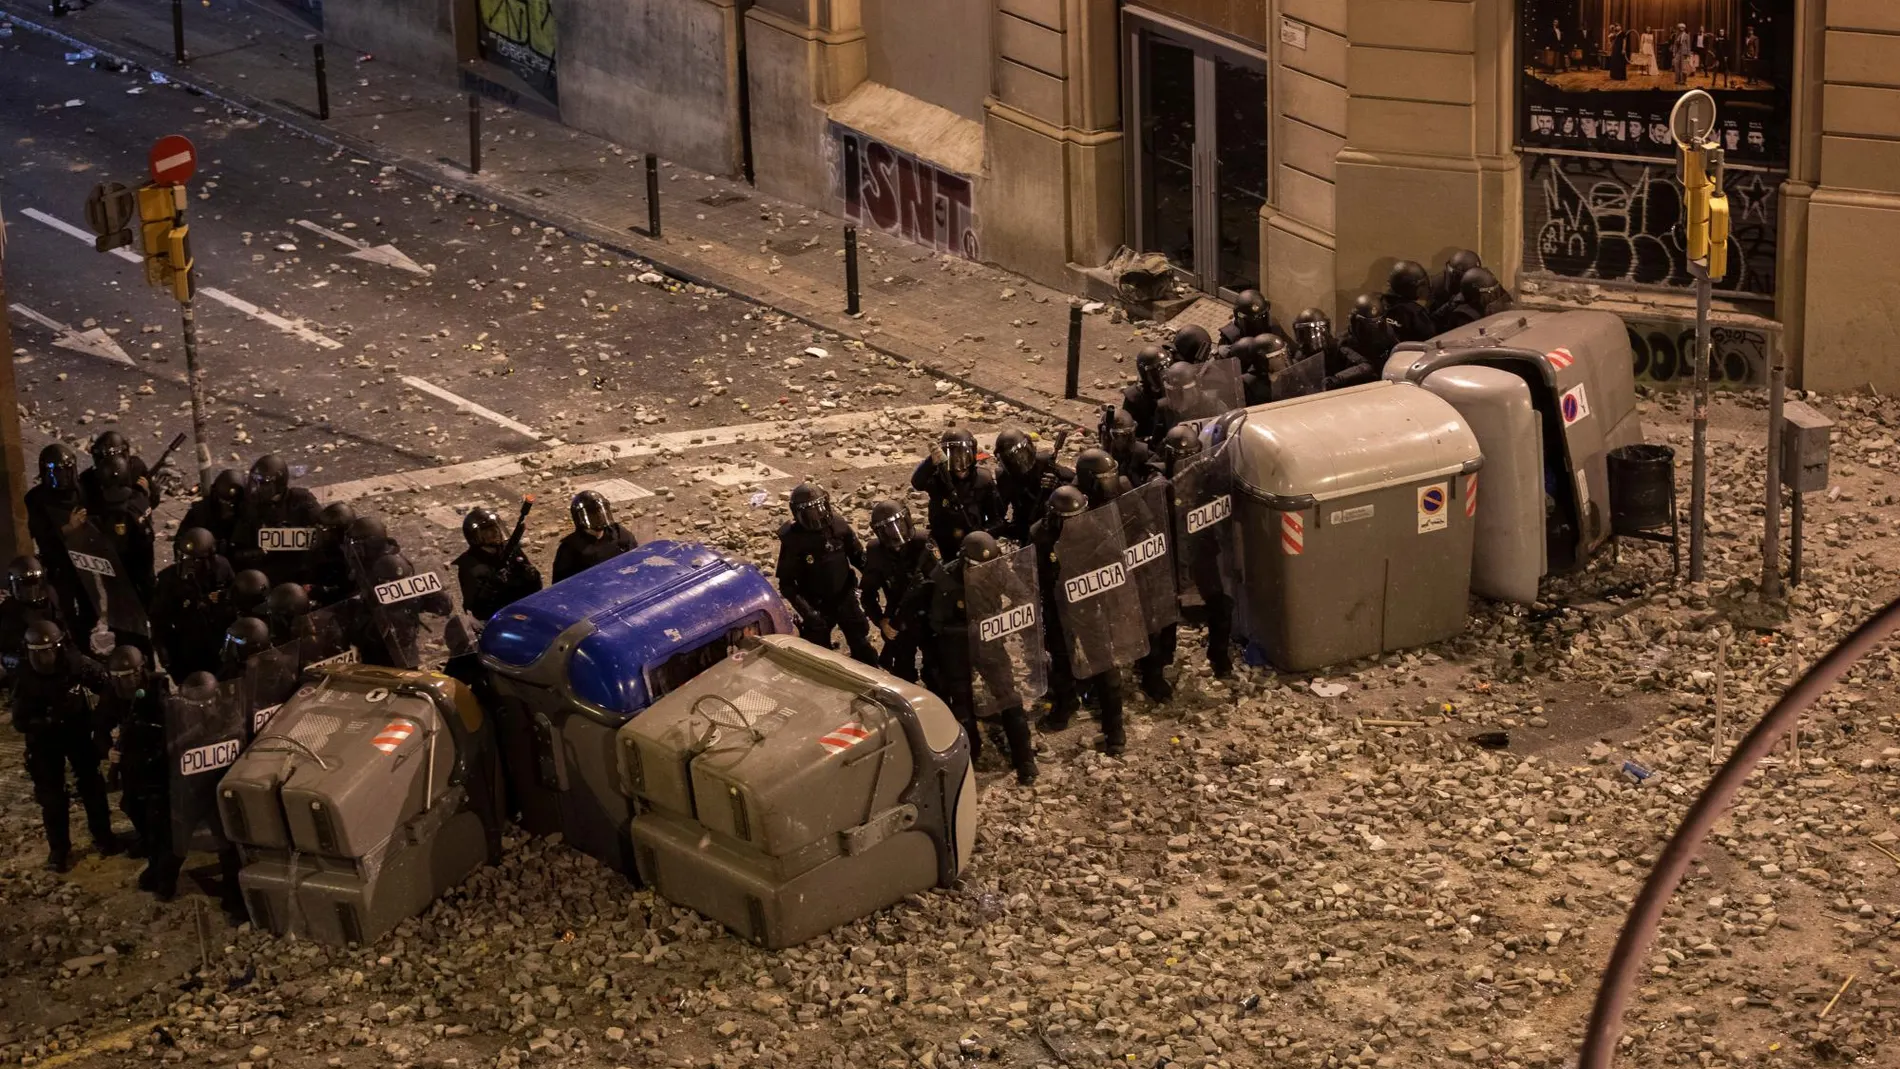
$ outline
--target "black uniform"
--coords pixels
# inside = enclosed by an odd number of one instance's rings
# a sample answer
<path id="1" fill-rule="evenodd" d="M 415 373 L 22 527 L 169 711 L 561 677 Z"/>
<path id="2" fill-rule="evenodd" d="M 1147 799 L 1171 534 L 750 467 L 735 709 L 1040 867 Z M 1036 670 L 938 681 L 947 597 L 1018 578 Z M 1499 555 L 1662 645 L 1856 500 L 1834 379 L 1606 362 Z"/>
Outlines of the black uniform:
<path id="1" fill-rule="evenodd" d="M 265 551 L 260 544 L 259 531 L 271 528 L 312 528 L 317 526 L 321 508 L 316 498 L 306 488 L 290 487 L 279 502 L 265 502 L 248 495 L 233 526 L 231 564 L 236 571 L 252 569 L 262 571 L 273 585 L 285 582 L 303 582 L 309 561 L 309 550 L 287 550 Z"/>
<path id="2" fill-rule="evenodd" d="M 13 724 L 26 738 L 26 765 L 42 815 L 49 851 L 61 858 L 72 850 L 66 768 L 71 767 L 94 843 L 105 853 L 116 849 L 105 783 L 100 768 L 101 754 L 97 746 L 86 692 L 99 693 L 107 687 L 104 668 L 67 646 L 62 646 L 53 672 L 41 672 L 27 663 L 13 676 Z"/>
<path id="3" fill-rule="evenodd" d="M 1145 440 L 1154 436 L 1154 426 L 1158 408 L 1163 396 L 1150 392 L 1144 384 L 1138 381 L 1124 389 L 1120 405 L 1135 421 L 1137 436 Z"/>
<path id="4" fill-rule="evenodd" d="M 0 601 L 0 675 L 10 677 L 23 669 L 25 664 L 27 630 L 34 622 L 47 621 L 59 624 L 64 632 L 66 622 L 61 619 L 52 589 L 49 584 L 45 587 L 49 600 L 44 603 L 35 603 L 12 598 Z"/>
<path id="5" fill-rule="evenodd" d="M 1046 516 L 1031 528 L 1031 542 L 1036 548 L 1036 562 L 1046 650 L 1049 656 L 1048 679 L 1051 711 L 1044 724 L 1049 730 L 1065 729 L 1080 705 L 1080 690 L 1083 683 L 1088 685 L 1100 712 L 1104 735 L 1113 746 L 1118 747 L 1125 741 L 1123 709 L 1118 673 L 1111 669 L 1088 680 L 1078 681 L 1074 676 L 1059 608 L 1059 571 L 1057 553 L 1058 532 Z"/>
<path id="6" fill-rule="evenodd" d="M 505 566 L 500 558 L 504 547 L 468 549 L 454 560 L 464 608 L 480 622 L 484 623 L 508 605 L 543 589 L 544 583 L 538 570 L 519 549 Z"/>
<path id="7" fill-rule="evenodd" d="M 1389 291 L 1384 294 L 1385 315 L 1392 325 L 1399 342 L 1428 340 L 1438 333 L 1430 311 L 1416 301 L 1402 298 Z"/>
<path id="8" fill-rule="evenodd" d="M 150 612 L 154 643 L 167 673 L 176 683 L 197 670 L 217 674 L 225 630 L 237 617 L 227 595 L 234 574 L 230 564 L 221 556 L 212 557 L 209 574 L 198 578 L 176 563 L 159 572 Z"/>
<path id="9" fill-rule="evenodd" d="M 964 536 L 976 530 L 1003 535 L 1007 522 L 1006 507 L 993 474 L 980 467 L 973 467 L 967 476 L 960 478 L 951 475 L 947 468 L 926 457 L 914 471 L 911 482 L 913 488 L 929 495 L 928 526 L 939 553 L 946 560 L 958 555 Z"/>
<path id="10" fill-rule="evenodd" d="M 1244 337 L 1269 334 L 1291 343 L 1291 339 L 1277 320 L 1269 316 L 1265 331 L 1257 331 L 1252 335 L 1243 334 L 1241 326 L 1231 320 L 1220 328 L 1216 341 L 1218 348 L 1223 351 L 1231 347 Z"/>
<path id="11" fill-rule="evenodd" d="M 148 507 L 157 508 L 159 494 L 153 489 L 149 471 L 144 461 L 136 456 L 127 454 L 125 458 L 127 462 L 129 480 L 146 499 Z M 102 480 L 97 464 L 81 473 L 79 478 L 82 497 L 89 509 L 98 512 L 104 503 Z"/>
<path id="12" fill-rule="evenodd" d="M 571 576 L 637 547 L 638 539 L 622 525 L 614 523 L 599 537 L 580 531 L 571 532 L 559 543 L 552 567 L 552 581 L 558 583 Z"/>
<path id="13" fill-rule="evenodd" d="M 887 624 L 898 633 L 885 639 L 879 658 L 880 666 L 911 683 L 920 679 L 917 662 L 928 618 L 918 619 L 918 589 L 927 584 L 939 561 L 936 550 L 926 535 L 914 532 L 911 538 L 895 550 L 874 539 L 865 550 L 861 572 L 860 599 L 868 620 L 881 628 Z"/>
<path id="14" fill-rule="evenodd" d="M 320 608 L 334 605 L 345 600 L 357 592 L 358 587 L 349 562 L 348 550 L 343 534 L 320 529 L 313 537 L 307 560 L 306 576 L 310 601 L 313 607 Z"/>
<path id="15" fill-rule="evenodd" d="M 171 876 L 166 888 L 175 887 L 178 859 L 173 854 L 169 798 L 169 763 L 167 754 L 165 698 L 163 682 L 155 678 L 147 682 L 145 697 L 123 698 L 107 687 L 101 706 L 120 727 L 117 745 L 122 786 L 120 809 L 130 819 L 156 877 L 164 871 L 169 860 Z M 152 877 L 141 877 L 141 887 L 155 889 L 146 883 Z"/>
<path id="16" fill-rule="evenodd" d="M 780 549 L 775 573 L 781 591 L 799 615 L 799 636 L 830 649 L 834 626 L 843 633 L 852 656 L 865 664 L 878 665 L 878 656 L 868 640 L 870 625 L 858 596 L 858 575 L 866 566 L 866 555 L 858 536 L 845 519 L 831 514 L 823 527 L 814 531 L 789 521 L 779 528 Z"/>
<path id="17" fill-rule="evenodd" d="M 98 492 L 98 500 L 88 506 L 89 522 L 104 535 L 115 551 L 126 572 L 126 577 L 142 604 L 151 604 L 155 591 L 155 536 L 150 497 L 138 487 L 102 487 Z"/>
<path id="18" fill-rule="evenodd" d="M 77 489 L 55 490 L 42 483 L 27 490 L 24 499 L 29 530 L 49 584 L 56 594 L 70 634 L 86 634 L 92 630 L 96 617 L 66 548 L 64 530 L 74 511 L 85 508 L 83 497 Z"/>
<path id="19" fill-rule="evenodd" d="M 1075 477 L 1072 469 L 1059 463 L 1052 457 L 1038 457 L 1036 464 L 1026 475 L 1018 477 L 1005 466 L 998 469 L 996 480 L 1008 511 L 1008 518 L 1001 535 L 1021 544 L 1027 544 L 1031 527 L 1046 511 L 1048 496 L 1057 486 L 1073 484 Z"/>
<path id="20" fill-rule="evenodd" d="M 932 574 L 929 619 L 933 652 L 937 667 L 937 691 L 966 730 L 973 765 L 982 750 L 982 732 L 975 715 L 973 672 L 978 668 L 972 662 L 964 581 L 964 561 L 958 556 L 938 566 Z M 1020 770 L 1028 763 L 1033 779 L 1033 746 L 1025 712 L 1020 704 L 1001 710 L 1000 717 L 1012 760 Z M 991 693 L 1001 696 L 1012 693 L 1015 685 L 1005 672 L 1001 678 L 985 679 Z"/>

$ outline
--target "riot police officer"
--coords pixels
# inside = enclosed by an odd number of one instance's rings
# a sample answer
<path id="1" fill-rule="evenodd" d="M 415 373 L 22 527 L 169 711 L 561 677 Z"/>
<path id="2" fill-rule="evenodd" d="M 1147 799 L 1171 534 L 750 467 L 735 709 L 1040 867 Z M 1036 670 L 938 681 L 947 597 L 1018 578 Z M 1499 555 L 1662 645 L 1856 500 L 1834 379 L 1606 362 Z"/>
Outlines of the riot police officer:
<path id="1" fill-rule="evenodd" d="M 12 559 L 7 568 L 8 599 L 0 602 L 0 679 L 18 671 L 25 659 L 27 631 L 32 624 L 43 620 L 61 624 L 60 611 L 56 596 L 47 581 L 45 571 L 37 557 L 26 555 Z"/>
<path id="2" fill-rule="evenodd" d="M 1292 328 L 1297 359 L 1303 360 L 1318 356 L 1324 357 L 1328 369 L 1334 366 L 1338 358 L 1336 354 L 1337 342 L 1332 331 L 1330 318 L 1319 308 L 1306 308 L 1296 318 Z"/>
<path id="3" fill-rule="evenodd" d="M 272 588 L 267 598 L 265 619 L 268 624 L 272 643 L 279 646 L 302 639 L 305 630 L 304 621 L 313 608 L 305 588 L 295 583 L 282 583 Z"/>
<path id="4" fill-rule="evenodd" d="M 1242 383 L 1245 402 L 1250 406 L 1265 404 L 1277 399 L 1273 394 L 1272 378 L 1273 372 L 1285 370 L 1288 362 L 1288 349 L 1285 341 L 1277 335 L 1272 334 L 1245 339 L 1236 344 L 1230 354 L 1238 361 L 1242 372 Z"/>
<path id="5" fill-rule="evenodd" d="M 91 632 L 96 616 L 89 600 L 84 593 L 77 571 L 67 551 L 66 536 L 87 521 L 87 512 L 81 491 L 76 455 L 63 444 L 53 443 L 43 447 L 38 460 L 37 483 L 23 495 L 28 527 L 48 582 L 58 598 L 65 625 L 76 635 Z"/>
<path id="6" fill-rule="evenodd" d="M 1481 266 L 1467 270 L 1460 283 L 1456 297 L 1442 309 L 1437 323 L 1440 333 L 1449 332 L 1511 308 L 1510 297 L 1491 271 Z"/>
<path id="7" fill-rule="evenodd" d="M 1177 549 L 1186 561 L 1186 573 L 1199 595 L 1206 614 L 1207 657 L 1215 678 L 1228 679 L 1233 678 L 1232 649 L 1232 602 L 1222 582 L 1220 544 L 1212 532 L 1189 532 L 1177 525 Z M 1162 455 L 1166 475 L 1171 481 L 1203 452 L 1203 442 L 1188 428 L 1182 427 L 1170 432 L 1163 444 Z M 1174 505 L 1177 515 L 1183 510 L 1178 500 Z M 1184 489 L 1177 484 L 1172 490 L 1179 494 Z"/>
<path id="8" fill-rule="evenodd" d="M 638 546 L 638 539 L 623 526 L 615 522 L 611 506 L 605 497 L 596 491 L 586 490 L 574 495 L 570 504 L 570 511 L 575 530 L 560 541 L 553 563 L 552 580 L 556 583 Z"/>
<path id="9" fill-rule="evenodd" d="M 121 643 L 105 661 L 108 685 L 102 696 L 102 708 L 119 729 L 117 744 L 122 790 L 120 809 L 130 820 L 138 838 L 136 855 L 147 858 L 147 866 L 137 878 L 140 890 L 157 891 L 168 860 L 174 862 L 170 823 L 168 764 L 165 733 L 165 683 L 139 648 Z M 166 885 L 175 888 L 176 869 Z"/>
<path id="10" fill-rule="evenodd" d="M 156 508 L 159 498 L 145 463 L 134 454 L 128 440 L 119 431 L 106 431 L 95 437 L 89 448 L 92 463 L 91 468 L 80 476 L 82 495 L 88 506 L 94 512 L 100 511 L 101 475 L 112 459 L 125 459 L 125 471 L 119 481 L 136 488 L 145 499 L 149 508 Z"/>
<path id="11" fill-rule="evenodd" d="M 1460 297 L 1462 281 L 1468 271 L 1483 266 L 1481 258 L 1473 250 L 1461 249 L 1453 252 L 1446 260 L 1439 275 L 1433 282 L 1432 309 L 1434 323 L 1438 322 L 1448 308 Z"/>
<path id="12" fill-rule="evenodd" d="M 216 672 L 223 632 L 235 617 L 230 590 L 235 578 L 229 562 L 217 552 L 215 535 L 201 528 L 185 528 L 174 541 L 174 563 L 157 575 L 156 591 L 150 613 L 154 642 L 167 672 L 175 682 L 197 671 Z"/>
<path id="13" fill-rule="evenodd" d="M 954 557 L 960 550 L 962 538 L 973 530 L 1001 531 L 1007 521 L 1005 504 L 992 474 L 976 465 L 977 445 L 974 436 L 967 430 L 953 429 L 944 431 L 938 444 L 912 473 L 911 488 L 929 495 L 928 520 L 930 534 L 943 558 Z"/>
<path id="14" fill-rule="evenodd" d="M 368 565 L 366 581 L 372 590 L 366 593 L 361 626 L 367 629 L 357 643 L 363 663 L 412 670 L 420 668 L 421 616 L 425 614 L 446 619 L 454 618 L 454 604 L 446 592 L 438 591 L 384 605 L 375 601 L 373 591 L 375 586 L 413 577 L 417 573 L 408 558 L 399 552 L 386 552 Z M 539 574 L 534 572 L 535 589 L 540 589 Z"/>
<path id="15" fill-rule="evenodd" d="M 1384 318 L 1382 303 L 1375 294 L 1361 294 L 1355 301 L 1348 323 L 1348 335 L 1345 341 L 1336 347 L 1337 361 L 1328 366 L 1324 387 L 1329 390 L 1343 388 L 1376 380 L 1386 358 L 1397 343 L 1395 328 Z"/>
<path id="16" fill-rule="evenodd" d="M 358 518 L 353 508 L 344 502 L 333 502 L 324 506 L 319 513 L 317 527 L 312 539 L 308 564 L 309 596 L 313 606 L 326 607 L 347 599 L 357 589 L 350 569 L 348 551 L 348 533 L 351 526 Z"/>
<path id="17" fill-rule="evenodd" d="M 346 559 L 364 567 L 382 556 L 393 553 L 400 553 L 400 543 L 388 535 L 385 523 L 377 515 L 357 515 L 349 522 L 345 530 L 344 543 Z M 466 538 L 469 522 L 465 516 L 464 531 Z M 495 516 L 495 525 L 499 528 L 499 517 Z M 487 510 L 492 516 L 493 510 Z"/>
<path id="18" fill-rule="evenodd" d="M 848 522 L 833 512 L 827 490 L 808 482 L 795 487 L 790 496 L 792 519 L 780 527 L 776 575 L 780 590 L 798 614 L 800 637 L 831 649 L 833 627 L 842 632 L 852 656 L 865 664 L 878 665 L 878 656 L 868 640 L 870 625 L 858 596 L 859 575 L 865 566 L 865 550 Z"/>
<path id="19" fill-rule="evenodd" d="M 289 467 L 280 457 L 267 454 L 254 461 L 247 478 L 243 500 L 234 529 L 231 563 L 237 570 L 256 569 L 265 573 L 271 583 L 301 580 L 307 563 L 308 547 L 269 539 L 261 532 L 280 529 L 308 529 L 316 527 L 321 509 L 314 495 L 302 487 L 291 487 Z"/>
<path id="20" fill-rule="evenodd" d="M 1057 486 L 1072 483 L 1075 473 L 1057 461 L 1054 448 L 1045 455 L 1030 434 L 1017 428 L 1007 428 L 997 435 L 995 451 L 1000 462 L 996 478 L 999 489 L 1008 511 L 1002 534 L 1017 543 L 1026 543 L 1029 529 L 1046 506 L 1048 495 Z M 1133 418 L 1124 405 L 1121 418 Z"/>
<path id="21" fill-rule="evenodd" d="M 1120 755 L 1126 746 L 1122 699 L 1117 671 L 1107 670 L 1088 680 L 1075 679 L 1059 602 L 1060 575 L 1057 548 L 1063 525 L 1089 511 L 1089 497 L 1077 486 L 1063 486 L 1053 491 L 1042 519 L 1031 528 L 1031 544 L 1036 547 L 1037 575 L 1044 621 L 1044 640 L 1049 659 L 1048 678 L 1051 710 L 1039 724 L 1044 731 L 1059 732 L 1068 729 L 1080 704 L 1081 689 L 1086 685 L 1099 710 L 1104 736 L 1103 749 L 1111 755 Z M 1100 461 L 1088 457 L 1100 450 L 1086 450 L 1077 462 L 1079 482 L 1086 462 L 1091 469 L 1100 469 Z M 1092 474 L 1088 478 L 1099 481 L 1101 476 Z"/>
<path id="22" fill-rule="evenodd" d="M 217 552 L 228 559 L 234 555 L 236 530 L 244 501 L 244 481 L 234 470 L 222 469 L 216 475 L 210 485 L 203 490 L 201 498 L 191 504 L 181 524 L 181 529 L 200 528 L 210 532 L 217 541 Z"/>
<path id="23" fill-rule="evenodd" d="M 1170 352 L 1176 362 L 1203 363 L 1212 356 L 1212 339 L 1205 329 L 1196 324 L 1189 324 L 1176 331 L 1169 343 Z"/>
<path id="24" fill-rule="evenodd" d="M 1248 289 L 1239 294 L 1233 306 L 1231 322 L 1222 326 L 1219 332 L 1218 341 L 1221 349 L 1228 349 L 1241 340 L 1266 335 L 1284 337 L 1284 331 L 1272 317 L 1270 304 L 1258 290 Z"/>
<path id="25" fill-rule="evenodd" d="M 40 809 L 49 852 L 46 867 L 57 872 L 69 871 L 72 862 L 67 767 L 72 769 L 95 847 L 103 857 L 118 853 L 122 848 L 113 830 L 87 692 L 98 693 L 107 682 L 102 667 L 69 645 L 63 629 L 51 620 L 39 620 L 28 626 L 26 663 L 13 677 L 13 724 L 26 738 L 26 765 Z"/>
<path id="26" fill-rule="evenodd" d="M 1392 325 L 1398 341 L 1426 341 L 1437 333 L 1428 304 L 1432 299 L 1431 279 L 1423 266 L 1414 261 L 1402 260 L 1395 263 L 1389 272 L 1384 300 L 1385 315 Z"/>
<path id="27" fill-rule="evenodd" d="M 1102 448 L 1084 449 L 1078 456 L 1075 467 L 1075 486 L 1084 494 L 1089 507 L 1096 507 L 1112 501 L 1122 493 L 1133 489 L 1133 483 L 1120 469 L 1114 457 Z M 1050 505 L 1055 500 L 1052 494 Z"/>
<path id="28" fill-rule="evenodd" d="M 264 616 L 271 586 L 269 578 L 262 570 L 246 569 L 235 573 L 232 580 L 229 596 L 231 611 L 237 616 Z"/>
<path id="29" fill-rule="evenodd" d="M 222 638 L 217 678 L 222 682 L 243 678 L 246 663 L 252 658 L 271 649 L 273 642 L 270 626 L 266 620 L 258 616 L 244 615 L 237 618 L 228 626 Z"/>
<path id="30" fill-rule="evenodd" d="M 909 683 L 921 679 L 917 663 L 927 619 L 919 619 L 919 589 L 927 583 L 939 560 L 929 537 L 916 530 L 908 508 L 900 502 L 880 499 L 871 506 L 872 540 L 867 544 L 861 574 L 860 602 L 870 622 L 884 639 L 878 664 Z"/>
<path id="31" fill-rule="evenodd" d="M 1157 406 L 1165 396 L 1162 378 L 1170 359 L 1165 350 L 1156 345 L 1143 346 L 1136 356 L 1137 381 L 1124 389 L 1120 406 L 1134 419 L 1138 435 L 1145 439 L 1152 436 Z"/>
<path id="32" fill-rule="evenodd" d="M 124 455 L 110 455 L 85 474 L 94 480 L 88 506 L 88 521 L 105 536 L 126 571 L 125 578 L 141 603 L 149 603 L 154 593 L 155 563 L 155 535 L 150 494 L 135 476 L 134 468 Z"/>
<path id="33" fill-rule="evenodd" d="M 517 545 L 509 546 L 511 539 L 498 513 L 492 508 L 477 507 L 464 516 L 463 531 L 468 549 L 455 559 L 463 606 L 478 621 L 484 623 L 506 606 L 542 589 L 544 584 L 539 571 Z"/>
<path id="34" fill-rule="evenodd" d="M 1148 444 L 1139 438 L 1134 423 L 1123 410 L 1104 406 L 1098 436 L 1103 448 L 1114 460 L 1120 471 L 1128 475 L 1132 485 L 1144 481 L 1149 473 L 1151 453 Z M 1157 416 L 1154 430 L 1163 433 L 1175 418 L 1164 401 Z"/>
<path id="35" fill-rule="evenodd" d="M 1007 672 L 997 671 L 993 666 L 973 664 L 969 631 L 971 626 L 965 594 L 965 572 L 971 566 L 995 560 L 1001 553 L 994 536 L 980 531 L 966 535 L 956 557 L 940 565 L 933 574 L 930 625 L 942 696 L 966 731 L 973 765 L 982 750 L 982 731 L 975 714 L 973 674 L 980 669 L 986 672 L 985 685 L 998 701 L 1009 703 L 999 712 L 1009 755 L 1020 785 L 1032 786 L 1038 776 L 1033 743 L 1021 695 L 1015 693 Z"/>

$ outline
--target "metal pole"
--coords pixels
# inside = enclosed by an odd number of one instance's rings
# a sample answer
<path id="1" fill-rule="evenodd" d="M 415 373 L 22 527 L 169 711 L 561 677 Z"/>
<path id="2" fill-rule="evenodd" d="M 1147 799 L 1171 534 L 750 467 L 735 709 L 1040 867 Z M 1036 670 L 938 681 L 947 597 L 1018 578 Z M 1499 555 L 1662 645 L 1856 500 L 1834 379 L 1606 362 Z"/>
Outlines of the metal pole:
<path id="1" fill-rule="evenodd" d="M 1064 398 L 1072 400 L 1078 398 L 1082 331 L 1082 310 L 1079 305 L 1071 304 L 1070 309 Z"/>
<path id="2" fill-rule="evenodd" d="M 1763 571 L 1762 588 L 1765 598 L 1779 598 L 1782 593 L 1782 580 L 1780 554 L 1782 490 L 1781 445 L 1784 417 L 1785 369 L 1777 363 L 1770 371 L 1770 406 L 1768 440 L 1767 486 L 1763 546 Z"/>
<path id="3" fill-rule="evenodd" d="M 185 44 L 183 16 L 183 0 L 172 0 L 171 8 L 172 15 L 175 61 L 181 65 L 188 63 Z"/>
<path id="4" fill-rule="evenodd" d="M 470 174 L 479 174 L 481 169 L 481 135 L 482 109 L 480 95 L 471 91 L 467 96 L 470 170 Z"/>
<path id="5" fill-rule="evenodd" d="M 1696 281 L 1697 312 L 1695 353 L 1693 359 L 1694 377 L 1692 479 L 1690 519 L 1690 581 L 1699 583 L 1705 579 L 1705 514 L 1707 479 L 1707 419 L 1709 403 L 1709 322 L 1712 286 L 1704 266 L 1691 263 L 1691 271 Z"/>
<path id="6" fill-rule="evenodd" d="M 1789 586 L 1799 586 L 1802 578 L 1804 519 L 1804 494 L 1798 491 L 1791 493 L 1791 516 Z"/>
<path id="7" fill-rule="evenodd" d="M 645 164 L 647 203 L 649 219 L 648 236 L 657 240 L 662 235 L 659 193 L 658 159 L 654 154 L 648 153 L 645 157 Z"/>
<path id="8" fill-rule="evenodd" d="M 318 42 L 313 45 L 313 56 L 319 119 L 325 121 L 330 119 L 329 93 L 327 83 L 327 70 L 324 43 Z"/>
<path id="9" fill-rule="evenodd" d="M 26 467 L 23 454 L 18 402 L 8 316 L 0 312 L 0 509 L 5 512 L 0 518 L 0 556 L 7 560 L 34 552 L 27 525 L 24 503 Z M 0 310 L 6 307 L 4 273 L 4 260 L 0 259 Z M 5 253 L 0 245 L 0 257 Z"/>
<path id="10" fill-rule="evenodd" d="M 844 230 L 845 270 L 846 275 L 847 315 L 858 316 L 861 310 L 857 231 L 857 227 L 847 225 Z"/>
<path id="11" fill-rule="evenodd" d="M 197 337 L 193 299 L 195 295 L 195 279 L 192 274 L 193 269 L 187 271 L 186 286 L 186 298 L 182 303 L 182 330 L 191 414 L 192 431 L 197 455 L 200 492 L 208 489 L 213 478 L 212 459 L 207 429 L 203 374 L 197 358 Z M 176 213 L 174 226 L 185 226 L 185 212 L 181 207 Z M 182 193 L 176 203 L 183 204 Z"/>

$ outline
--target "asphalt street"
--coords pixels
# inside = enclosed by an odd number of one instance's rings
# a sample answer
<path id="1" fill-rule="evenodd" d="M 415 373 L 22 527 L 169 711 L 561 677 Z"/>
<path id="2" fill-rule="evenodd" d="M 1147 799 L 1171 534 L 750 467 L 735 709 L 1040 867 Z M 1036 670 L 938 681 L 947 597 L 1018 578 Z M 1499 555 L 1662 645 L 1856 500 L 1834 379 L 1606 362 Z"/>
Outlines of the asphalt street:
<path id="1" fill-rule="evenodd" d="M 96 182 L 144 183 L 150 146 L 166 133 L 190 137 L 202 162 L 189 186 L 201 362 L 207 376 L 213 463 L 240 468 L 265 451 L 285 456 L 298 480 L 325 495 L 428 519 L 432 546 L 468 504 L 597 484 L 641 518 L 645 533 L 737 534 L 705 508 L 712 495 L 734 496 L 752 510 L 776 503 L 798 478 L 822 474 L 847 492 L 868 478 L 902 473 L 946 417 L 981 422 L 983 405 L 903 366 L 739 298 L 660 277 L 647 266 L 254 121 L 174 86 L 106 69 L 38 36 L 17 34 L 0 45 L 0 140 L 11 157 L 0 169 L 0 206 L 8 223 L 7 280 L 28 458 L 55 437 L 79 447 L 111 425 L 129 433 L 147 459 L 190 426 L 178 305 L 166 291 L 148 286 L 137 256 L 95 253 L 85 224 L 84 199 Z M 551 526 L 529 545 L 559 537 Z"/>

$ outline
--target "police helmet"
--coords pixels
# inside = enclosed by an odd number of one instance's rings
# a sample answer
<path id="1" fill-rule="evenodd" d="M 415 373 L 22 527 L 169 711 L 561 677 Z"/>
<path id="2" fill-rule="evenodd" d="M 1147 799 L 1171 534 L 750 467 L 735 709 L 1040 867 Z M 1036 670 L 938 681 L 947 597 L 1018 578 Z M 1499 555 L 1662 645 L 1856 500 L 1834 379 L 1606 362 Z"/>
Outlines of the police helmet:
<path id="1" fill-rule="evenodd" d="M 77 458 L 70 448 L 60 443 L 51 443 L 44 447 L 39 454 L 38 469 L 40 480 L 52 490 L 67 490 L 76 488 L 78 479 Z"/>
<path id="2" fill-rule="evenodd" d="M 508 535 L 496 510 L 485 506 L 479 506 L 466 513 L 461 527 L 466 541 L 471 548 L 501 548 L 507 543 Z"/>
<path id="3" fill-rule="evenodd" d="M 822 486 L 808 482 L 801 482 L 791 493 L 789 501 L 792 516 L 798 527 L 811 531 L 823 530 L 831 519 L 831 505 L 828 491 Z"/>
<path id="4" fill-rule="evenodd" d="M 901 503 L 887 499 L 874 502 L 870 509 L 871 525 L 874 535 L 879 543 L 892 550 L 898 549 L 913 537 L 914 525 L 908 507 Z"/>
<path id="5" fill-rule="evenodd" d="M 977 451 L 977 444 L 973 435 L 966 429 L 951 429 L 945 431 L 940 438 L 940 446 L 951 474 L 959 477 L 969 474 L 975 466 Z"/>
<path id="6" fill-rule="evenodd" d="M 605 496 L 595 490 L 584 490 L 574 495 L 570 503 L 570 512 L 575 531 L 597 537 L 604 534 L 613 526 L 614 520 L 611 506 Z"/>
<path id="7" fill-rule="evenodd" d="M 966 565 L 988 562 L 1000 556 L 1001 550 L 994 536 L 984 531 L 977 531 L 967 534 L 962 540 L 959 547 L 959 556 Z"/>
<path id="8" fill-rule="evenodd" d="M 282 500 L 288 493 L 290 473 L 287 464 L 274 454 L 267 454 L 258 458 L 251 467 L 246 485 L 246 496 L 259 504 L 274 504 Z"/>

